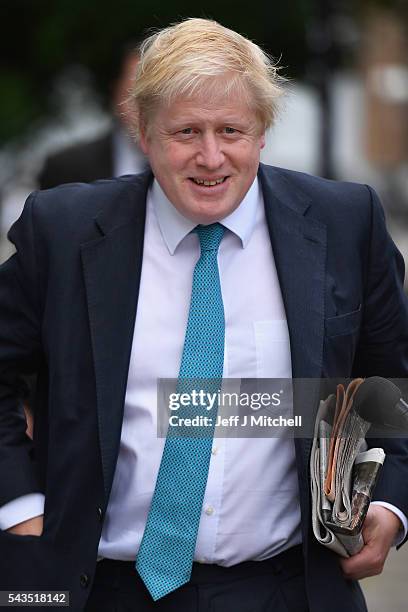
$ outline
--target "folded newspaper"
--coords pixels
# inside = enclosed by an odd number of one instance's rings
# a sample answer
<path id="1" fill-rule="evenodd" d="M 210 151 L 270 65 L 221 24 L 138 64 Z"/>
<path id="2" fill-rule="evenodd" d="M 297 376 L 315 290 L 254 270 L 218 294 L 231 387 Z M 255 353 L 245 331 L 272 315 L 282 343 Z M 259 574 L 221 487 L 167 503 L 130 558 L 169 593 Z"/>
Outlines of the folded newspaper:
<path id="1" fill-rule="evenodd" d="M 384 449 L 378 448 L 366 449 L 365 436 L 370 426 L 368 422 L 360 417 L 353 408 L 353 397 L 359 386 L 364 383 L 363 379 L 355 379 L 346 388 L 341 384 L 337 386 L 337 393 L 329 396 L 326 400 L 321 401 L 316 419 L 310 466 L 311 472 L 312 512 L 312 523 L 314 535 L 320 543 L 330 548 L 343 557 L 348 557 L 360 551 L 364 544 L 361 531 L 366 516 L 378 475 L 385 458 Z"/>

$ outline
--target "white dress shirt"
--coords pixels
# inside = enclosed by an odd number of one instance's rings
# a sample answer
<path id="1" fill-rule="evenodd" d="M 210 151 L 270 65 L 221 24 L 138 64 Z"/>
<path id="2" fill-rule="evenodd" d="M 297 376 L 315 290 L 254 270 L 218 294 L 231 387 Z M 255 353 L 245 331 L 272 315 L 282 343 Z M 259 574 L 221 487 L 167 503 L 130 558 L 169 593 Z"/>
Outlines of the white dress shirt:
<path id="1" fill-rule="evenodd" d="M 157 378 L 177 378 L 180 365 L 190 301 L 193 269 L 200 255 L 198 236 L 190 233 L 195 224 L 181 216 L 169 202 L 156 181 L 148 196 L 143 262 L 139 299 L 130 364 L 119 456 L 99 549 L 100 556 L 128 560 L 134 559 L 140 544 L 155 485 L 164 443 L 156 434 Z M 300 515 L 293 439 L 240 439 L 215 439 L 194 559 L 229 566 L 248 559 L 263 559 L 300 542 Z M 219 267 L 226 322 L 224 377 L 231 378 L 291 377 L 289 336 L 266 223 L 261 191 L 256 180 L 240 207 L 222 222 L 228 229 L 219 248 Z"/>
<path id="2" fill-rule="evenodd" d="M 139 297 L 130 363 L 118 460 L 99 547 L 100 557 L 134 561 L 142 537 L 154 489 L 165 440 L 157 437 L 157 378 L 177 378 L 180 365 L 190 301 L 193 269 L 200 255 L 198 236 L 191 232 L 195 224 L 182 216 L 167 199 L 155 180 L 148 194 L 144 248 Z M 215 438 L 195 551 L 195 560 L 227 566 L 247 560 L 263 560 L 301 542 L 300 513 L 294 442 L 289 437 L 271 438 L 228 438 Z M 224 378 L 291 378 L 291 361 L 288 329 L 265 216 L 262 193 L 256 179 L 239 207 L 221 222 L 227 229 L 219 249 L 218 260 L 225 314 Z M 4 529 L 22 520 L 41 513 L 42 495 L 32 494 L 13 501 L 0 508 L 0 528 Z M 405 516 L 398 509 L 383 504 L 395 512 L 407 527 Z"/>

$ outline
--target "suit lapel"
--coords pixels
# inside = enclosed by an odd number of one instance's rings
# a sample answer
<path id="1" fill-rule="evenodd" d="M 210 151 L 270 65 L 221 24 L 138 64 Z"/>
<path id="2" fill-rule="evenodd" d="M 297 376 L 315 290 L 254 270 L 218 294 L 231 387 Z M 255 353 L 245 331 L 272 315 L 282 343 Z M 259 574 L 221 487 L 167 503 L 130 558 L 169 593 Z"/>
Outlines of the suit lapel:
<path id="1" fill-rule="evenodd" d="M 294 185 L 278 170 L 261 165 L 259 173 L 264 197 L 266 217 L 275 261 L 287 318 L 291 345 L 292 373 L 294 379 L 294 405 L 295 413 L 304 415 L 303 422 L 310 423 L 312 429 L 319 399 L 319 385 L 311 383 L 310 379 L 319 379 L 322 372 L 324 329 L 324 299 L 326 248 L 326 227 L 321 223 L 306 215 L 313 204 L 310 199 Z M 302 500 L 307 500 L 309 495 L 308 461 L 311 448 L 311 437 L 295 440 Z"/>
<path id="2" fill-rule="evenodd" d="M 302 193 L 278 172 L 271 168 L 260 167 L 260 178 L 264 196 L 266 217 L 286 313 L 287 317 L 291 343 L 292 371 L 294 378 L 317 378 L 321 376 L 323 348 L 325 268 L 326 252 L 326 227 L 321 223 L 305 216 L 312 204 L 308 197 Z"/>
<path id="3" fill-rule="evenodd" d="M 88 307 L 96 383 L 99 436 L 105 492 L 108 499 L 112 483 L 120 441 L 124 403 L 141 273 L 146 205 L 146 194 L 151 175 L 145 173 L 138 182 L 126 185 L 119 198 L 111 203 L 110 207 L 98 216 L 95 221 L 101 237 L 81 246 L 82 260 Z"/>

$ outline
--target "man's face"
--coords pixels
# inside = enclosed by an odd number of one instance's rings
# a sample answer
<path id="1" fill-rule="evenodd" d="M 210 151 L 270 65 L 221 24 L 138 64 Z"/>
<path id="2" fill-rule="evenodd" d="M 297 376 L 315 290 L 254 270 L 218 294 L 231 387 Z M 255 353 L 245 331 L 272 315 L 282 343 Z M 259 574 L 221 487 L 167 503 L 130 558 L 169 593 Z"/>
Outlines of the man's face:
<path id="1" fill-rule="evenodd" d="M 160 105 L 151 119 L 147 130 L 141 130 L 141 148 L 148 157 L 154 174 L 168 198 L 180 213 L 196 223 L 207 224 L 223 219 L 238 207 L 255 178 L 258 169 L 260 152 L 266 142 L 259 121 L 243 99 L 238 96 L 233 99 L 219 99 L 210 102 L 202 96 L 192 99 L 180 98 L 169 106 Z"/>

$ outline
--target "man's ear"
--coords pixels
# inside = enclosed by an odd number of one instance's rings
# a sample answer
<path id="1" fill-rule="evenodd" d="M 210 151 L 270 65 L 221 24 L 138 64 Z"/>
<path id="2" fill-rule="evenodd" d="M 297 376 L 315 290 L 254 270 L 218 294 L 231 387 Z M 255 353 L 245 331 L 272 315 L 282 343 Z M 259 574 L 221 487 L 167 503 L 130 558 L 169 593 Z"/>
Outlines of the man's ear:
<path id="1" fill-rule="evenodd" d="M 147 156 L 149 147 L 148 146 L 148 141 L 146 127 L 142 122 L 139 127 L 139 144 L 140 148 L 145 155 Z"/>
<path id="2" fill-rule="evenodd" d="M 265 141 L 265 134 L 264 132 L 261 136 L 260 141 L 260 149 L 262 150 L 265 146 L 266 142 Z"/>

